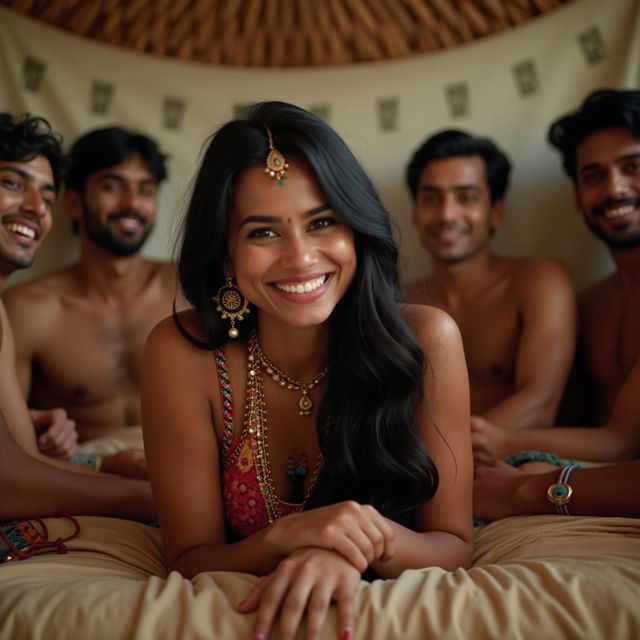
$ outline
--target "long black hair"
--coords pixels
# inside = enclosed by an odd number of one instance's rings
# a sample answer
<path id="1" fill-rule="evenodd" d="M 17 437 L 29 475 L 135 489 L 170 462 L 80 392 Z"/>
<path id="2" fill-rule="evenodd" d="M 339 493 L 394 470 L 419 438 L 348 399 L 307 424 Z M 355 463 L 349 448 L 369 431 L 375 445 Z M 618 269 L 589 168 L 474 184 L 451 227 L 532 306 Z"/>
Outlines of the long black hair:
<path id="1" fill-rule="evenodd" d="M 211 137 L 194 183 L 192 196 L 182 223 L 177 244 L 179 279 L 186 297 L 198 312 L 209 338 L 203 342 L 191 336 L 174 313 L 177 328 L 194 344 L 208 350 L 226 343 L 228 327 L 217 314 L 212 299 L 225 280 L 223 266 L 227 253 L 228 229 L 235 183 L 242 173 L 255 165 L 264 165 L 268 152 L 267 127 L 273 136 L 274 145 L 284 156 L 301 155 L 309 162 L 332 208 L 353 228 L 358 267 L 354 279 L 332 314 L 332 333 L 326 391 L 318 412 L 318 438 L 325 461 L 308 504 L 309 508 L 348 499 L 371 504 L 387 516 L 411 526 L 417 507 L 437 491 L 438 473 L 416 430 L 416 412 L 426 411 L 421 384 L 427 368 L 426 358 L 399 309 L 400 292 L 397 248 L 392 235 L 390 218 L 367 175 L 339 135 L 320 118 L 298 107 L 280 102 L 254 104 L 245 119 L 230 121 Z M 246 336 L 255 325 L 256 310 L 235 326 Z"/>

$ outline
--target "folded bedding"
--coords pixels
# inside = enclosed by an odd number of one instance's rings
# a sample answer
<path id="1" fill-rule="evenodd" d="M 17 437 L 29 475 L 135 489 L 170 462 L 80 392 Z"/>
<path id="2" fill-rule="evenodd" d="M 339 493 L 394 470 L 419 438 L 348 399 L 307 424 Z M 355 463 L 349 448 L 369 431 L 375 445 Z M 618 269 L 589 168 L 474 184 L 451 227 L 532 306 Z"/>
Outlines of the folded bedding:
<path id="1" fill-rule="evenodd" d="M 406 571 L 397 579 L 361 583 L 357 596 L 358 622 L 354 637 L 362 640 L 403 639 L 543 639 L 574 638 L 600 640 L 640 638 L 640 519 L 549 516 L 513 517 L 477 529 L 473 567 L 449 572 L 436 568 Z M 143 640 L 235 639 L 251 637 L 253 617 L 237 613 L 235 608 L 259 580 L 252 575 L 230 572 L 204 572 L 189 580 L 163 567 L 160 531 L 144 524 L 113 518 L 79 517 L 80 534 L 67 544 L 68 554 L 48 552 L 25 560 L 0 564 L 0 640 L 138 639 Z M 72 525 L 63 518 L 46 519 L 50 538 L 67 537 Z M 331 611 L 323 638 L 338 638 L 336 615 Z"/>

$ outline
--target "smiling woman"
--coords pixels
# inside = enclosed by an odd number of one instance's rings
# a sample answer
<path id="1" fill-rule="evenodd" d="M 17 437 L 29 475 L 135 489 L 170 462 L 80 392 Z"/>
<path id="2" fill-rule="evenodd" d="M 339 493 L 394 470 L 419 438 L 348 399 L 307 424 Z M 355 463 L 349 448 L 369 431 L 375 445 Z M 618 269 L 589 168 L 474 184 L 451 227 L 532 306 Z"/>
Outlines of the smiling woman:
<path id="1" fill-rule="evenodd" d="M 234 570 L 268 576 L 240 606 L 242 613 L 256 611 L 255 638 L 266 638 L 278 615 L 281 636 L 292 637 L 306 612 L 307 638 L 319 638 L 331 601 L 337 602 L 341 638 L 350 639 L 354 626 L 354 594 L 362 572 L 396 578 L 404 569 L 433 566 L 451 569 L 469 565 L 471 550 L 471 463 L 467 374 L 459 332 L 448 315 L 429 307 L 399 306 L 398 258 L 389 217 L 369 179 L 340 137 L 318 117 L 290 104 L 273 102 L 255 105 L 246 120 L 231 121 L 213 135 L 205 152 L 181 231 L 178 268 L 182 287 L 193 308 L 160 322 L 149 338 L 145 352 L 142 404 L 145 446 L 169 566 L 190 577 L 203 570 Z"/>
<path id="2" fill-rule="evenodd" d="M 309 164 L 301 157 L 292 157 L 286 188 L 277 188 L 267 179 L 261 165 L 248 169 L 237 181 L 228 241 L 228 272 L 235 276 L 239 288 L 252 303 L 266 312 L 260 329 L 268 332 L 267 317 L 294 327 L 318 326 L 327 320 L 351 283 L 356 269 L 356 257 L 352 230 L 328 203 Z"/>

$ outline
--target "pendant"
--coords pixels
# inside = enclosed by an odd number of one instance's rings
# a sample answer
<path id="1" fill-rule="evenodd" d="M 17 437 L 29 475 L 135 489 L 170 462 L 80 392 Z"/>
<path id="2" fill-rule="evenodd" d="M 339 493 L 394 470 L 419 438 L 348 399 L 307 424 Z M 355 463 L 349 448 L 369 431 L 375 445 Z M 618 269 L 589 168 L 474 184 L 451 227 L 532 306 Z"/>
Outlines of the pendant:
<path id="1" fill-rule="evenodd" d="M 305 479 L 308 474 L 308 466 L 305 453 L 301 452 L 297 459 L 293 454 L 288 456 L 287 465 L 287 478 L 292 484 L 292 490 L 291 501 L 295 503 L 300 503 L 304 501 L 304 483 Z"/>
<path id="2" fill-rule="evenodd" d="M 307 394 L 306 389 L 298 403 L 300 410 L 300 415 L 308 417 L 311 415 L 311 411 L 313 404 L 311 400 Z"/>

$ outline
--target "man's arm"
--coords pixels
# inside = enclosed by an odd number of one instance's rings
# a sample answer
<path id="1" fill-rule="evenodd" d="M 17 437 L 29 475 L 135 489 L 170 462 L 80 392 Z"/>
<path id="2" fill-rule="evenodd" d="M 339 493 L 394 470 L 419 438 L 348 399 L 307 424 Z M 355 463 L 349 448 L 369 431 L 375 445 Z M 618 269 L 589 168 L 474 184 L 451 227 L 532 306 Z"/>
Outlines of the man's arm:
<path id="1" fill-rule="evenodd" d="M 521 333 L 516 357 L 515 376 L 515 392 L 485 413 L 483 417 L 489 421 L 502 427 L 518 429 L 551 426 L 554 422 L 574 355 L 576 338 L 576 306 L 573 284 L 567 268 L 557 260 L 545 259 L 527 265 L 517 279 L 518 292 L 521 297 Z"/>
<path id="2" fill-rule="evenodd" d="M 25 399 L 29 401 L 33 365 L 41 344 L 45 341 L 57 339 L 50 334 L 54 309 L 51 305 L 52 297 L 44 298 L 38 295 L 38 290 L 27 284 L 10 289 L 2 295 L 13 330 L 13 343 L 15 347 L 15 366 L 21 390 Z M 55 458 L 67 458 L 75 453 L 78 435 L 75 422 L 69 419 L 64 409 L 59 406 L 42 410 L 31 410 L 30 416 L 37 435 L 37 445 L 42 454 Z"/>
<path id="3" fill-rule="evenodd" d="M 3 303 L 0 300 L 0 323 L 2 330 L 0 349 L 0 408 L 5 418 L 8 430 L 19 447 L 28 454 L 35 456 L 39 455 L 37 445 L 34 426 L 16 375 L 15 365 L 16 359 L 15 343 L 10 323 Z"/>
<path id="4" fill-rule="evenodd" d="M 477 467 L 474 485 L 474 515 L 479 518 L 491 520 L 517 515 L 556 513 L 554 506 L 546 497 L 548 487 L 559 480 L 559 468 L 543 473 L 527 472 L 499 462 L 494 465 Z M 572 474 L 569 482 L 573 490 L 572 498 L 567 507 L 572 515 L 640 517 L 640 461 L 634 461 L 618 465 L 578 469 Z"/>
<path id="5" fill-rule="evenodd" d="M 11 325 L 13 333 L 13 342 L 15 346 L 15 361 L 19 384 L 24 398 L 28 400 L 31 383 L 32 364 L 35 359 L 38 343 L 46 334 L 48 324 L 45 319 L 49 317 L 48 311 L 37 304 L 37 298 L 32 295 L 27 286 L 20 285 L 3 292 L 2 297 Z"/>
<path id="6" fill-rule="evenodd" d="M 65 511 L 77 514 L 107 515 L 145 519 L 153 518 L 154 510 L 149 483 L 96 472 L 42 456 L 38 450 L 32 422 L 18 383 L 15 371 L 15 349 L 12 332 L 4 306 L 0 299 L 0 496 L 0 520 L 49 515 L 57 511 Z"/>
<path id="7" fill-rule="evenodd" d="M 4 418 L 0 412 L 0 492 L 2 496 L 0 503 L 0 520 L 8 520 L 52 515 L 59 511 L 79 515 L 91 515 L 110 516 L 144 520 L 154 520 L 154 509 L 149 483 L 101 474 L 80 474 L 73 471 L 71 465 L 67 465 L 70 470 L 63 469 L 33 457 L 20 448 L 11 435 Z"/>
<path id="8" fill-rule="evenodd" d="M 472 418 L 472 439 L 476 461 L 482 463 L 492 462 L 523 450 L 534 449 L 552 452 L 564 458 L 602 462 L 620 462 L 637 458 L 640 451 L 640 360 L 638 360 L 626 380 L 616 401 L 609 421 L 601 427 L 558 427 L 547 429 L 535 429 L 514 431 L 500 428 L 482 419 Z"/>

